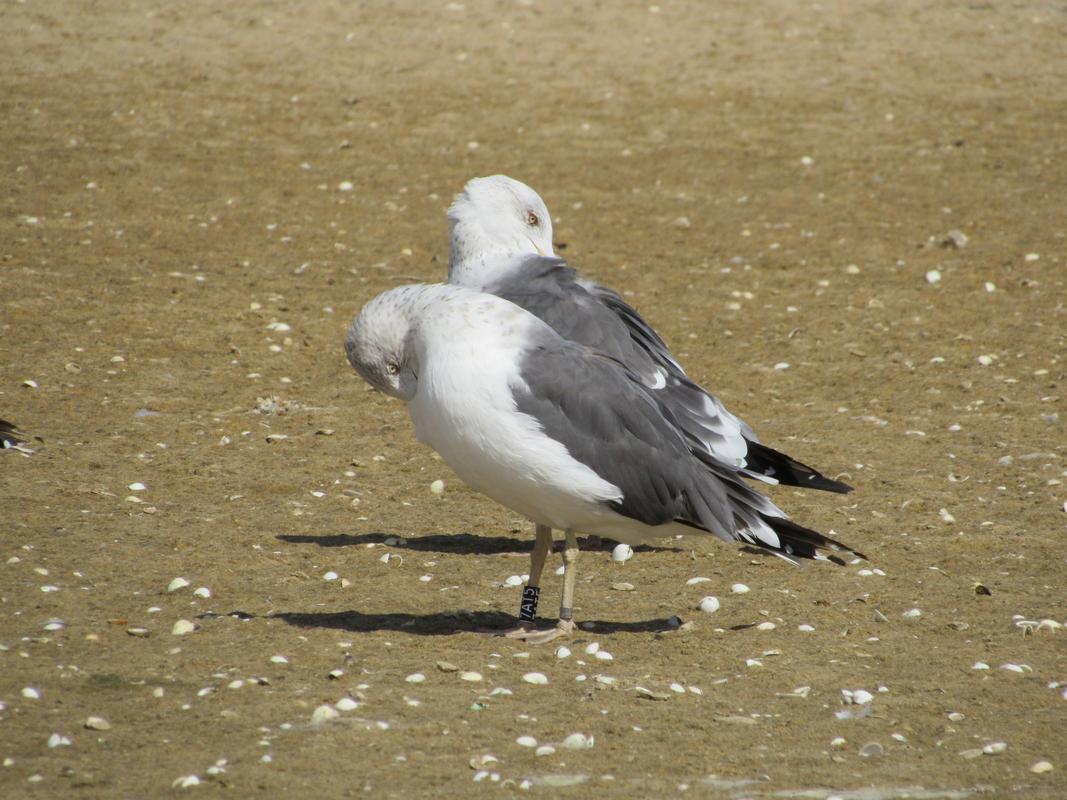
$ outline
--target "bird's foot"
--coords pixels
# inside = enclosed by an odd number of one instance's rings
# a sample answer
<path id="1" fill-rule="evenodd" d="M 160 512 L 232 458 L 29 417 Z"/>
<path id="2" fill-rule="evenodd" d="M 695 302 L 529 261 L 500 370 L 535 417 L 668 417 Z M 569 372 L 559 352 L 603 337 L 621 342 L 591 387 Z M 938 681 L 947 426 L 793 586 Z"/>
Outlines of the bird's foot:
<path id="1" fill-rule="evenodd" d="M 492 632 L 498 636 L 520 640 L 530 644 L 543 644 L 568 635 L 574 630 L 574 622 L 570 620 L 560 620 L 555 627 L 546 629 L 538 628 L 534 623 L 525 621 L 512 628 Z"/>

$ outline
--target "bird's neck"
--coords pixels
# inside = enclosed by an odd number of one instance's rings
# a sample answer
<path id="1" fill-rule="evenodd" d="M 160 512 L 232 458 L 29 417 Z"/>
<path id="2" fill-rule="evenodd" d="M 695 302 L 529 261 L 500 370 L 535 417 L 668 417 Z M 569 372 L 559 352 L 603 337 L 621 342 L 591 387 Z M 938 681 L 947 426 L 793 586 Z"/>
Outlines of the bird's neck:
<path id="1" fill-rule="evenodd" d="M 530 253 L 523 253 L 510 243 L 504 243 L 492 237 L 480 226 L 463 221 L 453 223 L 449 260 L 448 283 L 480 290 L 507 270 L 509 265 L 536 252 L 531 249 Z"/>

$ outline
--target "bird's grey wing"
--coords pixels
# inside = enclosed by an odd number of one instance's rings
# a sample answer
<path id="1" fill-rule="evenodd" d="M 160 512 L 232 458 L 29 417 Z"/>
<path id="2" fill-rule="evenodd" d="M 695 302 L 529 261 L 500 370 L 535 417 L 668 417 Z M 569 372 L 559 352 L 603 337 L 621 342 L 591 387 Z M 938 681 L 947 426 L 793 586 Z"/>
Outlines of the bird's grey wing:
<path id="1" fill-rule="evenodd" d="M 756 436 L 747 425 L 730 413 L 719 400 L 688 379 L 662 339 L 644 319 L 616 293 L 600 285 L 582 280 L 561 258 L 528 257 L 497 276 L 484 290 L 516 304 L 543 320 L 566 340 L 578 343 L 616 359 L 637 375 L 646 386 L 663 394 L 663 399 L 677 415 L 679 425 L 691 436 L 694 446 L 703 447 L 712 456 L 739 467 L 744 465 L 749 441 L 756 441 Z"/>
<path id="2" fill-rule="evenodd" d="M 825 549 L 853 552 L 844 545 L 788 520 L 776 506 L 741 480 L 736 469 L 703 452 L 691 451 L 669 410 L 633 373 L 611 358 L 593 353 L 577 344 L 552 339 L 527 350 L 520 363 L 521 382 L 511 386 L 517 409 L 537 420 L 545 434 L 564 445 L 571 456 L 620 489 L 623 498 L 607 503 L 615 512 L 653 526 L 675 521 L 712 534 L 725 541 L 736 541 L 767 549 L 795 562 L 797 558 L 838 558 L 820 553 Z"/>
<path id="3" fill-rule="evenodd" d="M 761 443 L 753 429 L 744 421 L 730 412 L 719 398 L 689 379 L 659 335 L 639 314 L 614 291 L 595 283 L 586 283 L 585 288 L 603 307 L 612 311 L 625 325 L 631 338 L 665 372 L 662 386 L 654 386 L 677 416 L 681 427 L 694 440 L 694 446 L 702 447 L 715 459 L 742 467 L 745 475 L 762 481 L 842 493 L 851 492 L 851 486 L 824 476 L 815 469 Z"/>
<path id="4" fill-rule="evenodd" d="M 669 348 L 659 335 L 643 318 L 640 314 L 614 291 L 599 284 L 589 282 L 583 285 L 589 294 L 622 322 L 632 340 L 647 353 L 659 365 L 665 368 L 669 373 L 685 377 L 685 370 L 674 357 Z"/>
<path id="5" fill-rule="evenodd" d="M 745 422 L 729 412 L 719 399 L 689 379 L 657 332 L 628 303 L 610 289 L 581 279 L 573 268 L 557 257 L 525 257 L 482 289 L 512 302 L 543 320 L 562 337 L 620 361 L 670 409 L 693 447 L 701 448 L 714 459 L 744 470 L 746 475 L 759 480 L 836 491 L 848 491 L 850 487 L 822 476 L 814 469 L 760 444 L 757 436 Z"/>
<path id="6" fill-rule="evenodd" d="M 580 281 L 576 272 L 561 259 L 552 257 L 527 257 L 512 268 L 502 272 L 483 289 L 518 305 L 545 322 L 566 340 L 578 343 L 619 360 L 649 384 L 656 383 L 660 373 L 656 360 L 635 342 L 625 322 L 609 307 L 605 305 Z"/>
<path id="7" fill-rule="evenodd" d="M 663 408 L 635 375 L 613 359 L 592 353 L 585 347 L 553 338 L 528 349 L 520 363 L 521 383 L 512 387 L 517 409 L 535 419 L 547 435 L 565 446 L 571 456 L 623 491 L 621 499 L 610 504 L 616 512 L 651 525 L 680 520 L 729 536 L 736 526 L 723 483 L 713 479 L 693 455 L 668 410 Z"/>

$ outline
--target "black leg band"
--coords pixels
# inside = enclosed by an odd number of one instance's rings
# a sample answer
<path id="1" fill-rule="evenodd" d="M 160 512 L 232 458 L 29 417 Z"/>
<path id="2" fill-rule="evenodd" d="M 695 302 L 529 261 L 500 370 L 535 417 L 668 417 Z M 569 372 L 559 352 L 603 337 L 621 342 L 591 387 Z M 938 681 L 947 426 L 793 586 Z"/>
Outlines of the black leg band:
<path id="1" fill-rule="evenodd" d="M 539 600 L 540 587 L 525 586 L 523 590 L 521 601 L 519 618 L 523 621 L 534 621 Z"/>

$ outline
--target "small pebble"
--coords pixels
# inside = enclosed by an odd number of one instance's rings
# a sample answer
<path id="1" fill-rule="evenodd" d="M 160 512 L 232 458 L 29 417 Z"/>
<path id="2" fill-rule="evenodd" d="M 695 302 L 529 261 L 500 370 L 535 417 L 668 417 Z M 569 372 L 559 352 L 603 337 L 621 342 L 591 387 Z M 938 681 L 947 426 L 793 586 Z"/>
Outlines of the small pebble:
<path id="1" fill-rule="evenodd" d="M 597 642 L 592 642 L 585 647 L 585 653 L 589 655 L 594 655 L 600 648 L 600 644 Z"/>
<path id="2" fill-rule="evenodd" d="M 71 740 L 67 737 L 57 733 L 52 733 L 47 742 L 47 746 L 50 748 L 55 748 L 63 746 L 69 746 L 72 744 Z"/>
<path id="3" fill-rule="evenodd" d="M 947 716 L 950 721 L 957 722 L 961 722 L 966 718 L 964 714 L 959 712 L 950 712 Z"/>
<path id="4" fill-rule="evenodd" d="M 104 731 L 111 729 L 111 724 L 104 718 L 97 716 L 89 716 L 84 723 L 85 729 Z"/>
<path id="5" fill-rule="evenodd" d="M 709 582 L 712 580 L 706 577 L 698 576 L 688 579 L 685 585 L 695 585 L 700 583 Z"/>
<path id="6" fill-rule="evenodd" d="M 483 679 L 481 673 L 474 671 L 462 671 L 459 676 L 461 680 L 472 682 L 479 682 Z"/>
<path id="7" fill-rule="evenodd" d="M 431 482 L 430 487 L 430 491 L 435 495 L 440 496 L 444 494 L 445 490 L 445 484 L 443 480 L 438 479 Z"/>
<path id="8" fill-rule="evenodd" d="M 598 650 L 595 654 L 596 659 L 604 661 L 612 661 L 613 657 L 611 653 L 604 650 Z"/>
<path id="9" fill-rule="evenodd" d="M 986 663 L 981 661 L 976 661 L 972 666 L 972 670 L 989 670 L 990 666 Z"/>
<path id="10" fill-rule="evenodd" d="M 168 584 L 167 589 L 168 592 L 174 592 L 190 585 L 190 581 L 183 577 L 176 577 Z"/>
<path id="11" fill-rule="evenodd" d="M 632 547 L 624 543 L 616 545 L 612 552 L 612 560 L 617 563 L 622 563 L 631 559 L 634 555 Z"/>
<path id="12" fill-rule="evenodd" d="M 515 742 L 520 746 L 527 747 L 536 748 L 538 745 L 537 739 L 531 736 L 525 735 L 516 738 Z"/>
<path id="13" fill-rule="evenodd" d="M 983 753 L 986 754 L 993 755 L 1003 753 L 1008 747 L 1007 743 L 1000 741 L 1002 742 L 995 742 L 985 745 L 982 749 Z"/>
<path id="14" fill-rule="evenodd" d="M 702 611 L 709 614 L 714 613 L 719 610 L 721 604 L 718 598 L 714 596 L 705 596 L 700 602 L 698 607 Z"/>
<path id="15" fill-rule="evenodd" d="M 178 788 L 182 789 L 194 787 L 200 785 L 200 778 L 196 775 L 189 775 L 177 778 L 172 784 L 172 788 Z"/>
<path id="16" fill-rule="evenodd" d="M 861 705 L 871 703 L 874 699 L 872 694 L 865 690 L 860 689 L 852 692 L 852 702 Z"/>
<path id="17" fill-rule="evenodd" d="M 681 684 L 677 682 L 672 682 L 669 687 L 671 691 L 680 694 L 685 694 L 685 687 Z"/>
<path id="18" fill-rule="evenodd" d="M 730 592 L 737 594 L 743 594 L 749 592 L 750 588 L 746 585 L 742 583 L 736 583 L 731 586 Z"/>
<path id="19" fill-rule="evenodd" d="M 928 283 L 932 285 L 935 285 L 941 281 L 942 276 L 939 270 L 933 269 L 935 270 L 928 270 L 925 274 L 925 278 Z"/>
<path id="20" fill-rule="evenodd" d="M 335 704 L 335 708 L 339 711 L 351 711 L 356 709 L 359 705 L 357 701 L 350 697 L 344 697 Z"/>
<path id="21" fill-rule="evenodd" d="M 545 756 L 550 755 L 556 752 L 555 746 L 547 745 L 540 745 L 535 751 L 535 755 L 541 757 Z"/>
<path id="22" fill-rule="evenodd" d="M 901 615 L 905 618 L 912 619 L 921 617 L 922 613 L 921 609 L 917 608 L 913 608 L 906 611 Z"/>
<path id="23" fill-rule="evenodd" d="M 816 630 L 812 625 L 808 624 L 798 624 L 798 630 L 802 632 L 812 632 Z"/>
<path id="24" fill-rule="evenodd" d="M 332 571 L 327 571 L 329 572 L 324 573 L 322 577 L 324 581 L 332 581 L 336 580 L 340 577 L 336 572 Z"/>
<path id="25" fill-rule="evenodd" d="M 555 652 L 555 656 L 559 659 L 566 659 L 571 655 L 571 651 L 568 647 L 564 646 L 559 646 Z"/>
<path id="26" fill-rule="evenodd" d="M 140 482 L 136 482 L 129 484 L 127 488 L 131 491 L 146 491 L 146 485 Z"/>
<path id="27" fill-rule="evenodd" d="M 756 627 L 756 629 L 762 631 L 767 631 L 774 630 L 776 627 L 775 623 L 769 621 L 765 621 L 760 623 Z"/>
<path id="28" fill-rule="evenodd" d="M 460 669 L 457 666 L 449 662 L 441 660 L 436 662 L 436 667 L 439 671 L 448 673 L 451 672 L 456 672 Z"/>
<path id="29" fill-rule="evenodd" d="M 206 599 L 212 596 L 211 590 L 206 587 L 198 587 L 193 593 L 195 596 Z"/>
<path id="30" fill-rule="evenodd" d="M 1054 769 L 1053 765 L 1048 761 L 1038 761 L 1029 768 L 1032 773 L 1039 774 L 1050 772 Z"/>
<path id="31" fill-rule="evenodd" d="M 510 587 L 517 587 L 522 586 L 524 582 L 522 577 L 519 575 L 512 575 L 504 580 L 504 585 Z"/>
<path id="32" fill-rule="evenodd" d="M 185 635 L 193 632 L 196 630 L 196 626 L 192 621 L 181 619 L 176 622 L 172 628 L 172 635 Z"/>
<path id="33" fill-rule="evenodd" d="M 536 685 L 545 685 L 549 682 L 547 676 L 540 672 L 530 672 L 523 675 L 523 680 L 528 683 Z"/>
<path id="34" fill-rule="evenodd" d="M 337 680 L 344 676 L 344 671 L 338 668 L 335 668 L 328 673 L 327 677 L 332 680 Z"/>
<path id="35" fill-rule="evenodd" d="M 404 680 L 409 683 L 420 683 L 425 682 L 426 678 L 424 674 L 420 672 L 416 672 L 409 675 Z"/>

